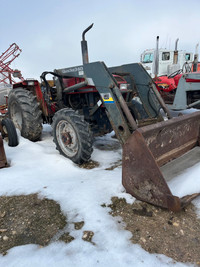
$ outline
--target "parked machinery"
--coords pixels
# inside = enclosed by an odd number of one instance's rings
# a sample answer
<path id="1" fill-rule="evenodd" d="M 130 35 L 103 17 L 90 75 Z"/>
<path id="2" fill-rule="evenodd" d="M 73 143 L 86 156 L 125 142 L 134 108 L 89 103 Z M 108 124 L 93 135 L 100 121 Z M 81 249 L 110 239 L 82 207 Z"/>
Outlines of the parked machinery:
<path id="1" fill-rule="evenodd" d="M 192 148 L 199 145 L 200 112 L 176 118 L 171 118 L 169 111 L 159 94 L 152 79 L 141 64 L 129 64 L 108 68 L 104 62 L 97 62 L 89 63 L 87 45 L 84 34 L 93 27 L 93 23 L 83 32 L 81 46 L 82 44 L 83 65 L 61 69 L 57 69 L 52 72 L 44 72 L 41 76 L 42 80 L 41 84 L 35 80 L 25 80 L 18 84 L 13 85 L 13 90 L 9 93 L 8 104 L 9 115 L 20 130 L 23 136 L 34 141 L 39 139 L 42 131 L 42 123 L 52 123 L 54 141 L 58 150 L 66 157 L 79 164 L 89 160 L 92 153 L 93 136 L 105 134 L 114 130 L 123 148 L 122 173 L 122 182 L 126 190 L 138 199 L 175 211 L 179 210 L 199 194 L 180 199 L 172 194 L 165 181 L 159 167 L 171 160 L 181 155 Z M 53 75 L 53 81 L 49 82 L 46 78 L 47 73 Z M 164 121 L 162 115 L 164 111 L 168 120 Z"/>
<path id="2" fill-rule="evenodd" d="M 191 61 L 191 56 L 189 61 L 184 62 L 180 67 L 180 60 L 183 55 L 185 56 L 185 60 L 189 57 L 189 53 L 184 54 L 179 52 L 177 48 L 178 38 L 175 45 L 175 49 L 172 54 L 173 56 L 173 60 L 170 64 L 166 62 L 169 65 L 165 65 L 165 70 L 168 70 L 168 75 L 163 75 L 159 76 L 160 70 L 159 72 L 159 67 L 164 68 L 164 64 L 161 60 L 161 63 L 159 57 L 155 57 L 155 66 L 156 66 L 154 74 L 154 81 L 158 90 L 166 104 L 168 104 L 169 108 L 175 110 L 184 110 L 192 107 L 200 109 L 200 63 L 198 63 L 198 44 L 196 47 L 196 52 L 194 56 L 194 61 Z M 158 50 L 159 43 L 159 39 L 157 36 L 156 49 L 155 54 L 159 54 L 159 48 Z"/>

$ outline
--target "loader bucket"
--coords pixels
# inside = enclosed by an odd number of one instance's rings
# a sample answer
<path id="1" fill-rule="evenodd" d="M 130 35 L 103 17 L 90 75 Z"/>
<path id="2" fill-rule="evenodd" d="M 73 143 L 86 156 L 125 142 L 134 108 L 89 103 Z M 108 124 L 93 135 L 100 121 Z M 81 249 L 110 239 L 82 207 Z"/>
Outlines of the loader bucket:
<path id="1" fill-rule="evenodd" d="M 199 195 L 199 193 L 181 198 L 173 196 L 163 176 L 159 167 L 172 160 L 180 156 L 194 147 L 199 146 L 200 136 L 200 112 L 195 112 L 195 113 L 178 117 L 152 125 L 149 125 L 136 130 L 132 134 L 127 140 L 123 147 L 122 174 L 122 183 L 128 193 L 129 193 L 138 199 L 173 211 L 178 211 L 192 200 Z"/>
<path id="2" fill-rule="evenodd" d="M 7 167 L 8 163 L 7 165 L 7 161 L 4 148 L 3 144 L 3 140 L 1 136 L 0 137 L 0 168 Z"/>

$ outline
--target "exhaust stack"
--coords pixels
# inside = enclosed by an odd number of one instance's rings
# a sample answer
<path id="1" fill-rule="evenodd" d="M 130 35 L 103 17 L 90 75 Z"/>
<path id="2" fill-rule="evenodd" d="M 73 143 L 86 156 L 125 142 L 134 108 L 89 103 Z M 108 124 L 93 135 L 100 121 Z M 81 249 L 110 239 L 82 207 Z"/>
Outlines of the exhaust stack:
<path id="1" fill-rule="evenodd" d="M 175 47 L 174 54 L 173 64 L 177 64 L 178 62 L 178 47 L 177 49 L 178 45 L 179 38 L 177 38 L 175 43 Z"/>
<path id="2" fill-rule="evenodd" d="M 159 36 L 157 36 L 156 43 L 156 48 L 154 56 L 155 57 L 154 64 L 154 70 L 155 78 L 157 78 L 159 70 Z"/>
<path id="3" fill-rule="evenodd" d="M 193 70 L 195 72 L 197 72 L 198 60 L 199 54 L 198 56 L 199 42 L 196 46 L 196 49 L 194 57 Z"/>
<path id="4" fill-rule="evenodd" d="M 87 41 L 85 40 L 85 36 L 86 32 L 90 30 L 93 26 L 93 22 L 90 26 L 83 31 L 82 36 L 81 46 L 82 50 L 82 56 L 83 64 L 85 64 L 89 63 L 88 52 Z"/>

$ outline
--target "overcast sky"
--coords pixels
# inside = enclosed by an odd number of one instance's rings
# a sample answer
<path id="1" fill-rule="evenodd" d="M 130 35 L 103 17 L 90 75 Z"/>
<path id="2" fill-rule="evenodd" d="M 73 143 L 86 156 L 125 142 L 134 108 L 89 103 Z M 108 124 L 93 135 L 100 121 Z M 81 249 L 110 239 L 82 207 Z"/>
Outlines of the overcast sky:
<path id="1" fill-rule="evenodd" d="M 195 52 L 195 46 L 200 40 L 200 0 L 167 0 L 165 1 L 149 0 L 70 0 L 0 0 L 0 11 L 1 17 L 0 32 L 1 36 L 0 47 L 0 54 L 4 51 L 13 43 L 17 43 L 22 50 L 21 54 L 15 61 L 11 67 L 20 69 L 25 78 L 38 78 L 43 71 L 51 71 L 57 68 L 61 68 L 74 66 L 82 64 L 80 43 L 81 39 L 82 31 L 94 22 L 93 28 L 87 33 L 86 38 L 88 40 L 89 54 L 90 61 L 104 61 L 107 66 L 112 66 L 139 61 L 141 53 L 146 49 L 155 47 L 156 36 L 160 35 L 160 47 L 174 49 L 175 39 L 179 38 L 178 48 L 184 50 Z"/>

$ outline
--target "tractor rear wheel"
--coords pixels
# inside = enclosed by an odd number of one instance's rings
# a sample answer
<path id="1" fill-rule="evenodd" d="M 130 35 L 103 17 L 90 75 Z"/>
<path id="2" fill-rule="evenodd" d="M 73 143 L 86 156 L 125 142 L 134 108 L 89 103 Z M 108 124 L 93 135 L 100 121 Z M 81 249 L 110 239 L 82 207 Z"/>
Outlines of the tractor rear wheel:
<path id="1" fill-rule="evenodd" d="M 143 109 L 143 105 L 140 102 L 136 100 L 132 100 L 130 106 L 129 104 L 129 108 L 135 120 L 139 121 L 140 120 L 144 120 L 142 119 L 148 118 L 148 116 L 144 108 Z"/>
<path id="2" fill-rule="evenodd" d="M 4 138 L 8 141 L 8 145 L 12 147 L 14 147 L 18 145 L 18 138 L 17 134 L 16 129 L 13 122 L 8 118 L 6 118 L 1 121 L 2 130 L 3 128 L 2 134 L 3 140 Z"/>
<path id="3" fill-rule="evenodd" d="M 36 96 L 35 96 L 29 91 L 22 88 L 12 90 L 9 94 L 8 99 L 8 112 L 9 116 L 12 120 L 16 128 L 20 130 L 22 136 L 32 141 L 36 141 L 40 138 L 42 131 L 42 117 L 41 115 L 42 113 L 39 107 L 39 103 L 37 101 Z"/>
<path id="4" fill-rule="evenodd" d="M 81 164 L 89 160 L 93 151 L 92 145 L 93 141 L 92 134 L 90 130 L 89 125 L 84 119 L 84 117 L 80 115 L 76 110 L 76 113 L 73 109 L 65 108 L 55 113 L 53 120 L 53 125 L 52 123 L 54 141 L 56 145 L 56 148 L 61 154 L 70 159 L 77 164 Z"/>

